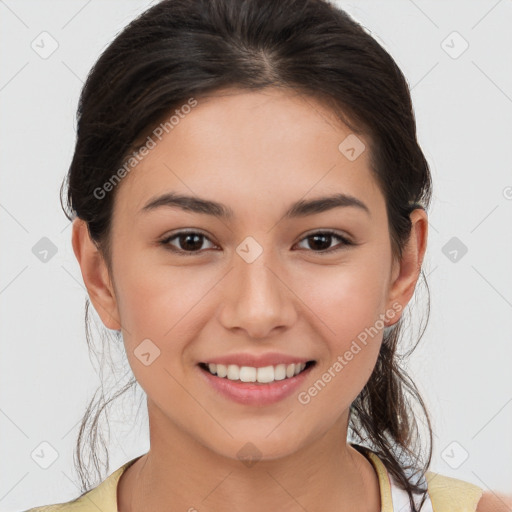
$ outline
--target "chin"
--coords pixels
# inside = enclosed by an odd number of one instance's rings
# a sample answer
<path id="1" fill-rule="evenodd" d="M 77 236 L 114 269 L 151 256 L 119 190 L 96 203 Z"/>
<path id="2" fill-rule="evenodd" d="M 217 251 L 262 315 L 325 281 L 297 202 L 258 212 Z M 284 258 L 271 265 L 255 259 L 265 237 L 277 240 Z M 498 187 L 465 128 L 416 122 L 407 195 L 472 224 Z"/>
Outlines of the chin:
<path id="1" fill-rule="evenodd" d="M 217 444 L 209 448 L 220 455 L 242 463 L 251 468 L 255 463 L 274 460 L 281 459 L 291 456 L 299 450 L 305 441 L 304 439 L 294 439 L 283 429 L 282 436 L 274 435 L 275 431 L 268 435 L 272 430 L 262 429 L 264 430 L 246 432 L 238 435 L 231 431 L 233 438 L 224 444 Z"/>

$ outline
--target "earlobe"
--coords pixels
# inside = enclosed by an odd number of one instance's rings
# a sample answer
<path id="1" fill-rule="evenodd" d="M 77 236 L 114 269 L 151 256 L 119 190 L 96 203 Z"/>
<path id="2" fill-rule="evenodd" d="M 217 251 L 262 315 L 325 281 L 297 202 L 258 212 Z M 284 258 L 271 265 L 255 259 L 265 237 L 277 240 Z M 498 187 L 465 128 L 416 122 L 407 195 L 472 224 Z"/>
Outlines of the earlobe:
<path id="1" fill-rule="evenodd" d="M 395 302 L 401 303 L 402 309 L 406 306 L 414 293 L 415 287 L 420 274 L 424 256 L 426 251 L 428 231 L 428 218 L 425 210 L 418 208 L 411 212 L 410 216 L 412 225 L 410 237 L 403 250 L 401 261 L 394 266 L 392 280 L 390 287 L 388 298 L 388 307 L 392 307 Z M 399 315 L 394 321 L 387 325 L 392 325 L 400 319 Z"/>
<path id="2" fill-rule="evenodd" d="M 121 329 L 117 307 L 117 303 L 106 263 L 103 256 L 96 245 L 91 238 L 86 223 L 81 219 L 74 219 L 72 229 L 72 244 L 74 252 L 80 267 L 83 279 L 91 301 L 97 313 L 106 327 L 113 330 L 117 330 Z"/>

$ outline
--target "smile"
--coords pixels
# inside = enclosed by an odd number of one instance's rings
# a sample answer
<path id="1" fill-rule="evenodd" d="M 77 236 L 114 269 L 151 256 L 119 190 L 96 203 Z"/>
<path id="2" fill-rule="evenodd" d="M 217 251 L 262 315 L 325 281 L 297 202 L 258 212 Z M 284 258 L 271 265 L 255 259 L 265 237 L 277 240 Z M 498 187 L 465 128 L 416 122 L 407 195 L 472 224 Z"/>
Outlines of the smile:
<path id="1" fill-rule="evenodd" d="M 209 372 L 213 375 L 233 381 L 245 382 L 270 383 L 276 381 L 285 380 L 294 377 L 303 371 L 308 367 L 314 364 L 314 361 L 309 361 L 306 363 L 279 364 L 278 365 L 261 367 L 240 366 L 233 364 L 228 365 L 209 363 L 211 364 L 200 363 L 201 367 Z"/>
<path id="2" fill-rule="evenodd" d="M 305 363 L 278 364 L 274 366 L 260 367 L 253 367 L 230 365 L 199 363 L 197 366 L 202 377 L 210 388 L 219 396 L 234 402 L 248 406 L 268 406 L 279 402 L 297 392 L 299 387 L 303 385 L 316 364 L 316 360 Z M 261 382 L 255 379 L 260 379 L 266 382 Z"/>

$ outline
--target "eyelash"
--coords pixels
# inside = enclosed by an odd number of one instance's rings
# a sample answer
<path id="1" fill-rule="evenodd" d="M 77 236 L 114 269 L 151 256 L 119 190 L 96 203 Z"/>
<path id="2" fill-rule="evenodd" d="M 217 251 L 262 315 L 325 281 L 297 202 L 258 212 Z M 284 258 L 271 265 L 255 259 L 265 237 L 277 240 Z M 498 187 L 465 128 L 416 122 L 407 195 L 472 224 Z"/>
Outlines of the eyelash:
<path id="1" fill-rule="evenodd" d="M 309 234 L 300 240 L 299 243 L 316 235 L 329 235 L 338 239 L 343 243 L 337 247 L 319 251 L 311 251 L 311 252 L 322 255 L 335 253 L 343 249 L 347 246 L 354 246 L 356 244 L 345 237 L 334 231 L 330 230 L 321 230 Z M 200 232 L 194 231 L 180 231 L 159 241 L 159 244 L 163 246 L 168 250 L 175 253 L 186 256 L 192 256 L 200 253 L 203 251 L 187 251 L 180 249 L 178 249 L 170 245 L 170 241 L 184 235 L 197 235 L 212 242 L 207 236 Z"/>

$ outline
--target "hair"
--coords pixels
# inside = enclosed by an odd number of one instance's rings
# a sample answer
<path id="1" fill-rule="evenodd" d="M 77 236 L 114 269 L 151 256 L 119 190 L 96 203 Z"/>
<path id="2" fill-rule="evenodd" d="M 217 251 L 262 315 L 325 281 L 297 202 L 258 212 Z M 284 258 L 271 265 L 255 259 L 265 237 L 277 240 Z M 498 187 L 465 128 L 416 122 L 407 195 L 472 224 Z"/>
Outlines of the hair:
<path id="1" fill-rule="evenodd" d="M 191 100 L 229 88 L 255 92 L 270 87 L 297 93 L 321 102 L 355 133 L 368 137 L 371 171 L 385 198 L 393 258 L 400 259 L 411 232 L 410 213 L 416 208 L 429 209 L 432 185 L 429 166 L 417 140 L 415 118 L 407 81 L 394 60 L 368 31 L 337 6 L 325 0 L 164 0 L 149 8 L 125 27 L 104 51 L 91 70 L 81 92 L 77 114 L 77 138 L 71 165 L 61 188 L 61 204 L 67 184 L 65 212 L 70 221 L 77 217 L 85 221 L 91 238 L 101 252 L 111 271 L 110 232 L 116 188 L 99 199 L 95 191 L 111 180 L 134 149 L 139 148 L 147 135 L 163 118 Z M 417 510 L 412 494 L 426 494 L 425 475 L 432 458 L 432 430 L 428 412 L 417 388 L 402 366 L 402 361 L 415 349 L 425 330 L 409 352 L 400 355 L 398 347 L 403 327 L 404 314 L 393 326 L 385 330 L 379 357 L 370 378 L 350 407 L 349 434 L 362 443 L 359 447 L 375 451 L 400 486 L 407 491 L 413 511 Z M 103 392 L 98 401 L 92 398 L 82 420 L 76 448 L 78 470 L 84 492 L 91 488 L 81 456 L 84 442 L 88 440 L 97 471 L 97 434 L 99 417 L 109 403 L 137 383 L 134 379 L 107 401 Z M 421 437 L 413 405 L 419 405 L 426 419 L 429 435 L 426 460 L 422 463 Z M 85 323 L 87 327 L 89 303 L 86 299 Z M 87 343 L 91 351 L 90 332 L 86 326 Z M 413 475 L 417 473 L 424 479 L 416 481 Z"/>

